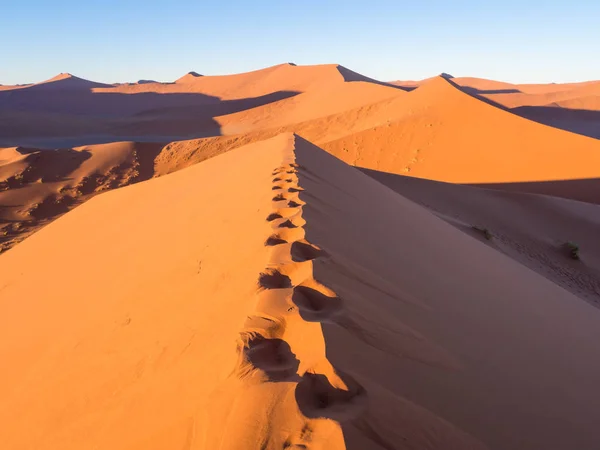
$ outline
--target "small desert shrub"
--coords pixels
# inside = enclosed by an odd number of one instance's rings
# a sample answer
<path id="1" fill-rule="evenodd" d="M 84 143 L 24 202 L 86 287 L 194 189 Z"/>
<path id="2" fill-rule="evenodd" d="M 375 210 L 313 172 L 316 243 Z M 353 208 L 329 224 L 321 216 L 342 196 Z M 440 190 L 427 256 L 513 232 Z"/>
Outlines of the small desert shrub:
<path id="1" fill-rule="evenodd" d="M 476 226 L 472 226 L 473 229 L 483 234 L 486 239 L 487 240 L 491 240 L 492 238 L 493 237 L 491 233 L 487 228 L 483 227 Z"/>
<path id="2" fill-rule="evenodd" d="M 570 257 L 575 260 L 579 260 L 580 259 L 579 250 L 580 250 L 578 245 L 577 244 L 570 241 L 568 241 L 564 245 L 568 252 Z"/>

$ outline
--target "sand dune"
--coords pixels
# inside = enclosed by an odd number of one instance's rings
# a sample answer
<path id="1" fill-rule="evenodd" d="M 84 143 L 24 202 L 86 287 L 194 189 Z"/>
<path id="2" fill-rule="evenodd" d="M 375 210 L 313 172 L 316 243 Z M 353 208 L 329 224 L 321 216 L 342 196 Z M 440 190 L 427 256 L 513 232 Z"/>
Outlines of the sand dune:
<path id="1" fill-rule="evenodd" d="M 303 66 L 284 64 L 252 72 L 222 76 L 198 76 L 191 72 L 173 83 L 146 83 L 111 85 L 103 85 L 78 78 L 65 73 L 51 80 L 15 90 L 0 91 L 0 125 L 0 145 L 7 147 L 18 145 L 49 147 L 75 146 L 124 140 L 166 141 L 215 136 L 222 133 L 215 118 L 266 105 L 303 93 L 312 93 L 314 113 L 306 112 L 301 120 L 312 119 L 341 110 L 345 103 L 349 108 L 369 101 L 368 94 L 372 86 L 381 88 L 379 92 L 385 91 L 381 83 L 337 65 Z M 342 99 L 342 104 L 318 111 L 325 102 L 319 100 L 317 93 L 325 93 L 331 98 L 336 91 L 338 100 Z M 344 85 L 361 84 L 365 86 L 343 94 Z M 384 97 L 380 94 L 374 93 L 371 103 Z M 388 86 L 391 91 L 401 90 Z"/>
<path id="2" fill-rule="evenodd" d="M 193 71 L 171 83 L 141 82 L 107 85 L 64 74 L 34 85 L 0 87 L 0 359 L 6 362 L 0 374 L 0 437 L 9 449 L 212 450 L 346 449 L 355 450 L 596 450 L 598 446 L 600 303 L 599 185 L 598 82 L 524 86 L 445 74 L 417 82 L 382 83 L 338 65 L 300 66 L 284 64 L 242 74 L 204 77 Z"/>
<path id="3" fill-rule="evenodd" d="M 123 85 L 112 88 L 111 92 L 135 93 L 148 92 L 173 93 L 199 93 L 227 100 L 261 96 L 275 92 L 287 91 L 292 92 L 306 92 L 315 88 L 321 88 L 346 81 L 375 81 L 336 64 L 297 66 L 290 63 L 286 63 L 254 71 L 239 74 L 227 75 L 199 76 L 189 73 L 180 78 L 174 83 L 151 84 L 140 86 Z M 109 92 L 106 90 L 99 90 L 95 92 Z"/>
<path id="4" fill-rule="evenodd" d="M 462 92 L 442 78 L 437 78 L 409 93 L 396 103 L 391 120 L 386 124 L 322 144 L 324 148 L 345 161 L 361 167 L 455 183 L 507 183 L 598 178 L 600 147 L 599 141 L 535 123 L 487 104 Z M 599 202 L 600 198 L 586 196 L 583 200 Z M 569 163 L 575 153 L 577 163 Z M 534 183 L 528 190 L 536 192 Z"/>
<path id="5" fill-rule="evenodd" d="M 322 89 L 315 89 L 283 100 L 236 113 L 217 117 L 215 119 L 220 125 L 222 134 L 240 134 L 254 131 L 305 123 L 309 121 L 334 115 L 389 99 L 405 95 L 404 91 L 376 84 L 360 81 L 350 83 L 342 83 Z"/>
<path id="6" fill-rule="evenodd" d="M 600 81 L 565 84 L 533 85 L 515 85 L 488 80 L 472 78 L 455 78 L 451 80 L 469 92 L 481 95 L 497 103 L 509 108 L 514 108 L 522 106 L 549 106 L 570 107 L 576 103 L 580 109 L 598 110 L 598 99 L 600 95 Z"/>
<path id="7" fill-rule="evenodd" d="M 112 86 L 110 85 L 91 81 L 80 78 L 68 73 L 62 73 L 54 77 L 45 81 L 35 84 L 28 88 L 30 90 L 40 91 L 45 90 L 69 90 L 73 89 L 82 90 L 98 88 L 108 88 Z"/>
<path id="8" fill-rule="evenodd" d="M 554 127 L 593 138 L 600 139 L 600 81 L 576 83 L 537 85 L 533 84 L 513 85 L 488 80 L 472 78 L 454 78 L 453 82 L 462 87 L 466 92 L 505 108 L 509 108 L 513 112 L 525 118 Z"/>
<path id="9" fill-rule="evenodd" d="M 214 142 L 225 142 L 233 148 L 283 132 L 295 132 L 318 144 L 345 161 L 357 166 L 436 180 L 477 184 L 492 183 L 496 188 L 506 184 L 507 188 L 563 196 L 591 202 L 600 201 L 594 189 L 567 189 L 536 182 L 558 180 L 588 180 L 592 186 L 598 177 L 600 145 L 597 141 L 534 123 L 487 104 L 462 92 L 440 77 L 409 93 L 367 83 L 347 83 L 323 92 L 317 90 L 267 105 L 230 115 L 215 118 L 224 134 L 243 133 L 234 138 L 217 138 Z M 575 153 L 578 163 L 568 163 Z"/>
<path id="10" fill-rule="evenodd" d="M 193 81 L 197 78 L 203 76 L 197 72 L 191 71 L 186 74 L 175 81 L 175 83 L 189 83 Z"/>
<path id="11" fill-rule="evenodd" d="M 600 437 L 593 414 L 600 404 L 595 387 L 600 373 L 596 345 L 600 335 L 600 312 L 556 285 L 469 236 L 362 173 L 294 135 L 286 134 L 241 148 L 176 173 L 98 196 L 46 227 L 0 257 L 2 280 L 0 358 L 11 363 L 0 374 L 0 431 L 7 448 L 79 449 L 83 447 L 122 449 L 277 449 L 281 448 L 374 449 L 594 448 Z"/>
<path id="12" fill-rule="evenodd" d="M 93 116 L 63 115 L 52 112 L 4 112 L 0 133 L 35 136 L 44 135 L 60 140 L 66 134 L 72 139 L 86 139 L 87 133 L 93 131 L 101 142 L 126 139 L 131 136 L 155 136 L 162 144 L 131 144 L 107 153 L 116 157 L 110 169 L 95 166 L 98 157 L 89 160 L 85 174 L 70 173 L 81 155 L 97 154 L 115 146 L 88 146 L 84 153 L 77 148 L 49 153 L 57 164 L 64 164 L 60 183 L 51 170 L 44 176 L 42 167 L 29 167 L 36 156 L 32 154 L 18 167 L 3 162 L 0 177 L 5 189 L 0 195 L 3 249 L 8 248 L 45 223 L 79 204 L 91 194 L 175 171 L 237 147 L 272 137 L 282 132 L 295 132 L 314 142 L 349 163 L 361 167 L 443 181 L 480 184 L 488 184 L 492 187 L 556 195 L 592 202 L 600 201 L 595 188 L 598 177 L 599 142 L 532 123 L 470 97 L 438 76 L 410 93 L 372 82 L 337 65 L 300 67 L 281 65 L 255 72 L 227 77 L 194 77 L 216 85 L 221 79 L 223 90 L 233 89 L 251 82 L 277 89 L 272 82 L 297 84 L 312 78 L 316 87 L 288 98 L 272 97 L 223 101 L 206 98 L 204 105 L 188 106 L 174 98 L 171 107 L 165 106 L 109 123 Z M 132 150 L 123 150 L 141 145 L 144 150 L 137 155 L 145 161 L 144 176 L 116 175 Z M 167 143 L 173 135 L 195 135 L 215 137 Z M 77 77 L 63 75 L 50 83 L 79 82 Z M 93 108 L 103 107 L 96 96 L 86 99 Z M 151 105 L 142 98 L 129 105 L 134 108 Z M 67 104 L 70 97 L 62 90 L 55 93 Z M 580 180 L 580 184 L 557 182 L 552 185 L 551 180 Z M 83 182 L 90 186 L 83 194 L 76 186 Z M 36 177 L 21 177 L 20 173 L 35 173 Z M 579 87 L 593 89 L 596 84 L 588 83 Z M 112 108 L 112 97 L 107 97 L 106 106 Z M 90 180 L 111 180 L 97 185 Z M 38 210 L 37 217 L 31 216 L 34 209 Z"/>
<path id="13" fill-rule="evenodd" d="M 453 83 L 468 93 L 486 101 L 490 101 L 494 104 L 508 109 L 522 117 L 557 128 L 595 138 L 600 140 L 600 81 L 593 81 L 576 83 L 526 84 L 514 84 L 485 79 L 469 77 L 450 77 Z M 413 89 L 430 81 L 431 79 L 417 81 L 398 81 L 393 84 L 405 89 Z"/>

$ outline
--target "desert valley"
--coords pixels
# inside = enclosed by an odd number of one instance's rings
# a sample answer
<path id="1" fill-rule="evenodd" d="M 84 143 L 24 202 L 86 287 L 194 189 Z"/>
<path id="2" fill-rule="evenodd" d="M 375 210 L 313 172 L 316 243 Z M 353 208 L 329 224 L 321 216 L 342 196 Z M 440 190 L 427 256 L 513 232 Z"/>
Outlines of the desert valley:
<path id="1" fill-rule="evenodd" d="M 600 444 L 600 81 L 562 84 L 516 84 L 444 74 L 417 81 L 379 81 L 337 64 L 305 66 L 286 63 L 247 73 L 207 76 L 191 72 L 172 82 L 99 83 L 65 73 L 37 84 L 0 86 L 0 360 L 0 441 L 7 450 L 70 450 L 243 450 L 307 449 L 316 450 L 595 450 Z"/>

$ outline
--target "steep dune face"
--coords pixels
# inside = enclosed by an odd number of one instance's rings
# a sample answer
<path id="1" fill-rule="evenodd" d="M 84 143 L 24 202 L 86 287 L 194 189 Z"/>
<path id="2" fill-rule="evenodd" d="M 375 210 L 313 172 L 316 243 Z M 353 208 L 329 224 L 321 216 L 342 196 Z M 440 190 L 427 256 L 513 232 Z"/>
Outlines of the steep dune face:
<path id="1" fill-rule="evenodd" d="M 427 444 L 410 440 L 422 430 L 411 421 L 418 417 L 432 428 L 415 404 L 442 418 L 492 448 L 593 448 L 600 439 L 592 418 L 600 400 L 594 387 L 600 369 L 594 348 L 600 319 L 598 310 L 578 300 L 564 290 L 445 223 L 428 212 L 313 147 L 297 147 L 296 158 L 301 167 L 299 178 L 304 190 L 299 197 L 307 202 L 303 209 L 307 239 L 329 255 L 314 262 L 315 277 L 324 282 L 343 299 L 343 313 L 330 318 L 323 326 L 327 352 L 332 363 L 355 378 L 369 394 L 370 407 L 362 416 L 342 425 L 348 448 L 477 448 L 466 436 L 453 433 L 452 440 L 441 432 L 428 435 L 435 441 Z M 570 361 L 565 366 L 556 361 Z"/>
<path id="2" fill-rule="evenodd" d="M 596 109 L 596 97 L 600 95 L 600 82 L 596 81 L 577 83 L 551 84 L 512 84 L 483 79 L 462 77 L 451 80 L 469 92 L 481 95 L 509 108 L 513 108 L 521 106 L 555 106 L 568 107 L 568 103 L 578 101 L 582 109 Z M 589 101 L 589 108 L 584 107 Z"/>
<path id="3" fill-rule="evenodd" d="M 506 85 L 502 86 L 497 82 L 487 80 L 468 78 L 461 78 L 452 80 L 467 92 L 506 108 L 523 117 L 547 125 L 593 138 L 600 139 L 600 81 L 564 84 L 534 85 Z"/>
<path id="4" fill-rule="evenodd" d="M 226 153 L 174 174 L 97 196 L 1 256 L 0 358 L 11 363 L 0 374 L 0 433 L 9 449 L 79 449 L 85 446 L 102 449 L 274 449 L 290 448 L 378 450 L 391 449 L 593 448 L 600 438 L 593 413 L 600 407 L 596 386 L 600 373 L 596 347 L 600 334 L 599 311 L 351 167 L 296 136 L 285 134 Z"/>
<path id="5" fill-rule="evenodd" d="M 597 238 L 597 231 L 600 224 L 600 210 L 596 205 L 548 196 L 501 191 L 451 184 L 363 169 L 366 174 L 413 201 L 427 208 L 444 220 L 469 235 L 476 238 L 544 276 L 565 289 L 600 308 L 600 243 Z M 579 260 L 572 260 L 567 247 L 568 242 L 576 243 L 580 247 Z"/>
<path id="6" fill-rule="evenodd" d="M 504 183 L 597 178 L 600 164 L 600 142 L 532 122 L 482 102 L 462 92 L 443 79 L 438 78 L 409 93 L 398 102 L 391 121 L 387 124 L 349 135 L 335 141 L 322 144 L 324 148 L 345 161 L 361 167 L 456 183 Z M 530 188 L 535 192 L 535 185 Z"/>

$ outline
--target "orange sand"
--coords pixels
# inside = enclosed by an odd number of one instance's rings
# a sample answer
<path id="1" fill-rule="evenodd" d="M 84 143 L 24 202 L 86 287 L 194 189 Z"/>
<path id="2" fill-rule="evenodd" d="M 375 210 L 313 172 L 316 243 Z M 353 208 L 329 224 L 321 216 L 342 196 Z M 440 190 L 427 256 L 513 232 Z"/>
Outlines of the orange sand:
<path id="1" fill-rule="evenodd" d="M 66 74 L 29 86 L 0 86 L 0 144 L 0 183 L 0 359 L 6 363 L 0 373 L 0 434 L 3 446 L 12 449 L 202 450 L 297 449 L 405 450 L 562 449 L 594 450 L 598 448 L 600 305 L 599 185 L 600 141 L 594 138 L 597 82 L 562 85 L 513 85 L 481 79 L 435 77 L 403 89 L 368 78 L 337 65 L 299 66 L 285 64 L 229 77 L 187 74 L 173 83 L 145 82 L 106 86 Z M 578 243 L 580 260 L 570 259 L 565 243 Z M 88 145 L 57 145 L 55 150 L 41 150 L 55 142 L 83 142 Z"/>

